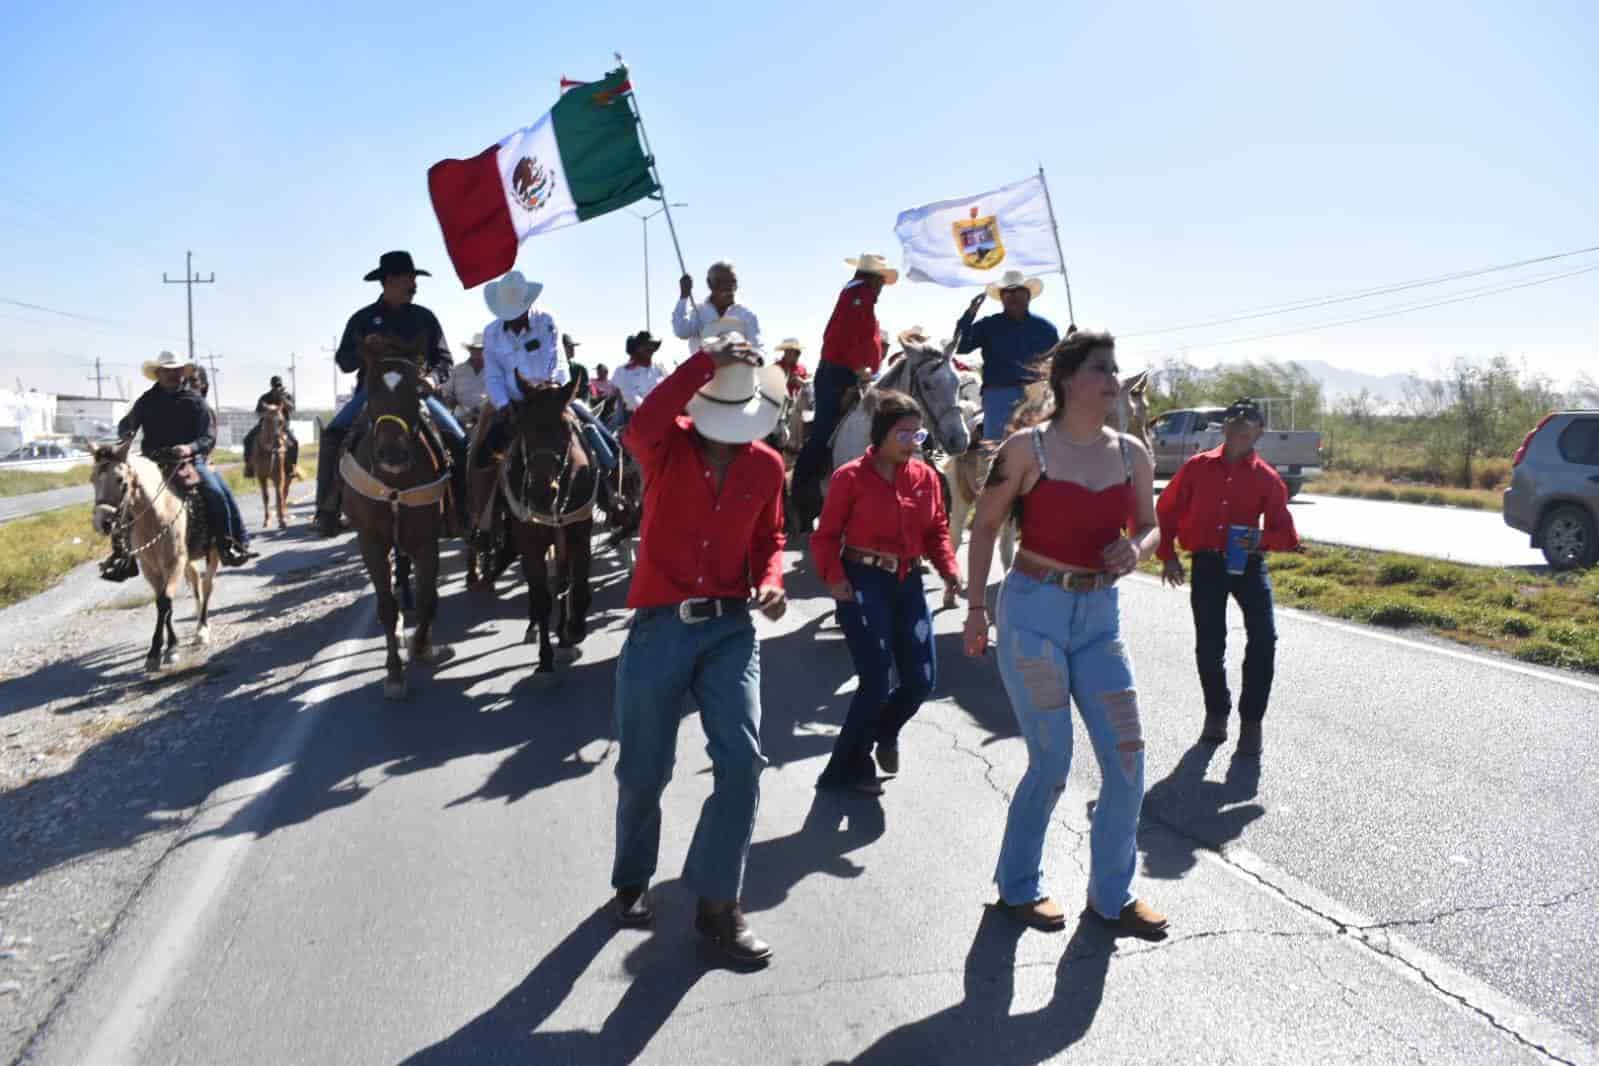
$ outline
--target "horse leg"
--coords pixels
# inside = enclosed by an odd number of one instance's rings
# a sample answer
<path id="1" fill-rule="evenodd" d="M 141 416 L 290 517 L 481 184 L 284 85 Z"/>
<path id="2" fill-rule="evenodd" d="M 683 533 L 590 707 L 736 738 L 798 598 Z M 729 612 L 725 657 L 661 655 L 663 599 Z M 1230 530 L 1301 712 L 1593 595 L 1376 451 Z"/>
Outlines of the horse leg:
<path id="1" fill-rule="evenodd" d="M 192 642 L 192 646 L 201 647 L 209 644 L 209 631 L 207 621 L 207 607 L 199 568 L 193 558 L 187 560 L 186 575 L 195 603 L 197 619 L 196 629 Z"/>
<path id="2" fill-rule="evenodd" d="M 406 695 L 406 681 L 400 655 L 400 612 L 391 581 L 390 547 L 373 535 L 363 532 L 359 538 L 363 559 L 377 596 L 378 617 L 382 625 L 387 646 L 385 666 L 384 696 L 388 699 L 400 699 Z"/>
<path id="3" fill-rule="evenodd" d="M 279 529 L 287 529 L 287 524 L 285 513 L 285 507 L 290 490 L 290 472 L 287 465 L 287 458 L 285 454 L 278 457 L 277 464 L 277 470 L 275 478 L 277 509 L 279 525 Z"/>
<path id="4" fill-rule="evenodd" d="M 547 556 L 550 543 L 542 529 L 528 538 L 534 543 L 521 554 L 528 583 L 529 605 L 529 626 L 524 637 L 524 643 L 532 642 L 536 633 L 539 650 L 537 673 L 549 673 L 554 671 L 554 651 L 549 636 L 549 618 L 552 606 L 547 565 Z"/>
<path id="5" fill-rule="evenodd" d="M 412 583 L 412 559 L 396 546 L 395 551 L 394 579 L 401 609 L 414 617 L 415 608 L 414 587 Z"/>
<path id="6" fill-rule="evenodd" d="M 563 637 L 563 643 L 575 649 L 587 636 L 586 618 L 591 602 L 590 580 L 592 559 L 592 523 L 582 522 L 567 528 L 566 586 Z"/>
<path id="7" fill-rule="evenodd" d="M 431 644 L 431 633 L 436 614 L 438 598 L 439 549 L 437 537 L 429 536 L 415 559 L 418 587 L 418 601 L 417 620 L 409 648 L 411 662 L 434 666 L 441 664 L 453 656 L 453 650 L 446 646 Z"/>
<path id="8" fill-rule="evenodd" d="M 156 600 L 157 617 L 151 646 L 145 662 L 145 671 L 154 672 L 160 669 L 162 664 L 163 640 L 165 633 L 167 617 L 171 609 L 170 597 L 162 592 L 158 592 Z"/>
<path id="9" fill-rule="evenodd" d="M 173 621 L 175 612 L 174 602 L 183 584 L 183 573 L 187 566 L 187 559 L 181 559 L 179 564 L 168 579 L 165 594 L 166 609 L 164 626 L 166 639 L 162 659 L 164 665 L 170 665 L 177 661 L 179 650 L 179 643 Z"/>
<path id="10" fill-rule="evenodd" d="M 201 577 L 199 611 L 199 625 L 196 636 L 196 643 L 208 644 L 210 639 L 209 622 L 209 603 L 214 586 L 214 577 L 220 565 L 220 555 L 214 547 L 209 550 L 206 559 L 206 567 Z"/>
<path id="11" fill-rule="evenodd" d="M 268 493 L 268 481 L 266 477 L 261 476 L 263 472 L 257 459 L 257 478 L 261 493 L 263 508 L 263 529 L 269 529 L 271 524 L 271 511 Z"/>

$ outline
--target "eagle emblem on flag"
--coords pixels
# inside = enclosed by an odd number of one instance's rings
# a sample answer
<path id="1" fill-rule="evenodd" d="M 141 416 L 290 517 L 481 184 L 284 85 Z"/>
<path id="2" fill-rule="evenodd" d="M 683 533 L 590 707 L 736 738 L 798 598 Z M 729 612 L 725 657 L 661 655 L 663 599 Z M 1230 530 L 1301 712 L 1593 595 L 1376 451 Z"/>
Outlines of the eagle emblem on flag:
<path id="1" fill-rule="evenodd" d="M 522 157 L 512 171 L 512 189 L 518 203 L 528 211 L 534 211 L 548 202 L 555 188 L 554 177 L 534 158 Z"/>
<path id="2" fill-rule="evenodd" d="M 997 216 L 993 215 L 979 217 L 979 208 L 971 207 L 969 220 L 957 220 L 951 225 L 957 250 L 965 264 L 976 270 L 986 270 L 994 268 L 1004 260 L 1006 253 Z"/>

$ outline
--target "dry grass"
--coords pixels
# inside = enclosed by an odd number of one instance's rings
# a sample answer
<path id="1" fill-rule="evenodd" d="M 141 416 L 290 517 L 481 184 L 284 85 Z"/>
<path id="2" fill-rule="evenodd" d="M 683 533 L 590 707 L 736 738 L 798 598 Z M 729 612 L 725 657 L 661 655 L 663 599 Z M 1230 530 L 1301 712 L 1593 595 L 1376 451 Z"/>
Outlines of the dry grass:
<path id="1" fill-rule="evenodd" d="M 1464 508 L 1497 512 L 1502 510 L 1502 491 L 1486 489 L 1461 489 L 1422 484 L 1388 481 L 1379 478 L 1331 472 L 1305 486 L 1307 492 L 1324 495 Z"/>
<path id="2" fill-rule="evenodd" d="M 1467 644 L 1508 654 L 1523 661 L 1599 674 L 1599 570 L 1548 576 L 1519 570 L 1476 567 L 1405 555 L 1308 544 L 1303 554 L 1272 555 L 1269 560 L 1277 603 L 1353 621 L 1391 628 L 1416 628 Z M 1147 569 L 1158 574 L 1158 565 Z"/>
<path id="3" fill-rule="evenodd" d="M 92 505 L 82 504 L 0 524 L 0 607 L 5 607 L 37 594 L 52 586 L 68 571 L 86 561 L 109 554 L 109 540 L 94 532 L 91 525 Z"/>
<path id="4" fill-rule="evenodd" d="M 86 464 L 63 471 L 0 470 L 0 498 L 40 492 L 89 483 L 91 466 Z"/>

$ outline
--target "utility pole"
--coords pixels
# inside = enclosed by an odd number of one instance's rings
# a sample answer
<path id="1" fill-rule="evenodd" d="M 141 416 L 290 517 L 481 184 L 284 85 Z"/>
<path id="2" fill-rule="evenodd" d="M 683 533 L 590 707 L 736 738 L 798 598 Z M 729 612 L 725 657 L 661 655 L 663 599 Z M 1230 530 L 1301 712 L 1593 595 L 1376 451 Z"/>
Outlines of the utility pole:
<path id="1" fill-rule="evenodd" d="M 336 359 L 332 361 L 333 389 L 332 404 L 335 414 L 339 408 L 338 397 L 338 391 L 339 370 Z M 332 337 L 333 347 L 323 347 L 322 351 L 336 355 L 339 342 L 338 334 Z"/>
<path id="2" fill-rule="evenodd" d="M 163 284 L 182 284 L 186 287 L 188 330 L 188 358 L 192 364 L 195 360 L 193 317 L 193 286 L 197 284 L 210 284 L 215 283 L 214 271 L 207 279 L 202 279 L 192 271 L 192 250 L 186 253 L 186 267 L 185 278 L 181 280 L 170 279 L 163 273 Z"/>
<path id="3" fill-rule="evenodd" d="M 93 374 L 87 376 L 96 383 L 96 394 L 97 398 L 103 398 L 103 382 L 112 376 L 102 373 L 101 357 L 95 357 L 95 369 Z"/>
<path id="4" fill-rule="evenodd" d="M 297 372 L 296 353 L 291 351 L 290 358 L 291 394 L 294 398 L 295 402 L 299 403 L 299 394 L 297 384 Z"/>
<path id="5" fill-rule="evenodd" d="M 214 410 L 220 422 L 220 394 L 218 373 L 216 367 L 216 360 L 220 357 L 214 353 L 208 353 L 206 359 L 209 365 L 209 375 L 211 395 Z"/>

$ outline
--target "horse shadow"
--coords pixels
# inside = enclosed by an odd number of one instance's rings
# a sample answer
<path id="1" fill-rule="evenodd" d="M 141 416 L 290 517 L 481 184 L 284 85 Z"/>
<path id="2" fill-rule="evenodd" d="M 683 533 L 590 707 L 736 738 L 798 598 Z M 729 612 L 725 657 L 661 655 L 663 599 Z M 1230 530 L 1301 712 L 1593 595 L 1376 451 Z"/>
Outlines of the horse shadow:
<path id="1" fill-rule="evenodd" d="M 1163 846 L 1151 848 L 1140 833 L 1140 846 L 1145 850 L 1144 871 L 1151 877 L 1176 881 L 1196 867 L 1199 850 L 1219 850 L 1242 835 L 1246 828 L 1265 814 L 1265 807 L 1258 802 L 1261 759 L 1233 755 L 1223 781 L 1208 780 L 1207 771 L 1220 746 L 1200 741 L 1186 750 L 1170 773 L 1147 790 L 1143 806 L 1143 819 L 1172 831 L 1161 835 Z"/>

